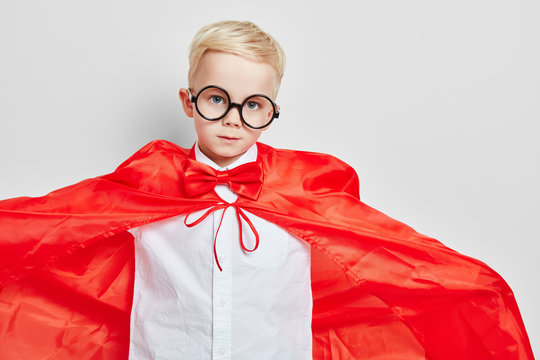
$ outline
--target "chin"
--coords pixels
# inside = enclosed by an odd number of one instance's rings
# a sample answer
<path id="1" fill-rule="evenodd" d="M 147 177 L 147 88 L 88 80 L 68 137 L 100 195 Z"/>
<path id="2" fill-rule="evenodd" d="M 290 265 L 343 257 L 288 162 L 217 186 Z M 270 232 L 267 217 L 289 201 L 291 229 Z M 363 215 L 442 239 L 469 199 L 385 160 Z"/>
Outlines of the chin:
<path id="1" fill-rule="evenodd" d="M 213 152 L 215 158 L 222 161 L 232 160 L 232 161 L 241 156 L 245 151 L 246 150 L 242 151 L 220 150 L 216 149 L 216 151 L 212 151 L 212 154 Z"/>
<path id="2" fill-rule="evenodd" d="M 236 158 L 240 157 L 245 151 L 241 152 L 227 153 L 222 153 L 218 154 L 218 157 L 225 160 L 236 160 Z"/>
<path id="3" fill-rule="evenodd" d="M 246 152 L 248 150 L 241 148 L 237 147 L 233 148 L 227 147 L 220 147 L 216 149 L 215 149 L 214 153 L 219 156 L 222 157 L 227 157 L 232 158 L 240 155 Z"/>

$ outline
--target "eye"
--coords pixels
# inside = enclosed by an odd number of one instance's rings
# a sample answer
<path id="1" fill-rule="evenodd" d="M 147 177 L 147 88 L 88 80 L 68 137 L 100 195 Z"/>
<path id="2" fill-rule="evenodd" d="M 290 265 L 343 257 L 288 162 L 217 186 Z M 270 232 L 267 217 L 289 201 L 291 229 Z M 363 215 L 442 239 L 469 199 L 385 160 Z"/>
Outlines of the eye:
<path id="1" fill-rule="evenodd" d="M 253 101 L 248 101 L 246 104 L 247 108 L 250 110 L 257 110 L 259 108 L 259 104 L 257 102 Z"/>
<path id="2" fill-rule="evenodd" d="M 212 103 L 217 104 L 222 104 L 223 102 L 223 98 L 220 96 L 214 95 L 210 98 L 212 102 Z"/>

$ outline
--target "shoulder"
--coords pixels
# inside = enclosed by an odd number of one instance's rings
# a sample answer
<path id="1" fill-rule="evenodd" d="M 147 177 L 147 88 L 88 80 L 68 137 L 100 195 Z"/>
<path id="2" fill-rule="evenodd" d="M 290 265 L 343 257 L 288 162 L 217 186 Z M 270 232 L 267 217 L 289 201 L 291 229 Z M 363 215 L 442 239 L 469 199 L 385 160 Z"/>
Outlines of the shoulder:
<path id="1" fill-rule="evenodd" d="M 277 160 L 286 161 L 292 165 L 303 163 L 311 164 L 315 163 L 318 165 L 329 165 L 334 168 L 352 170 L 354 169 L 345 162 L 332 155 L 323 153 L 298 150 L 284 149 L 278 149 L 262 143 L 257 143 L 259 152 L 262 156 L 273 157 Z"/>
<path id="2" fill-rule="evenodd" d="M 101 177 L 101 178 L 145 191 L 155 193 L 174 195 L 178 192 L 178 184 L 181 180 L 186 160 L 191 150 L 184 148 L 165 140 L 154 140 L 144 146 L 119 165 L 113 173 Z"/>
<path id="3" fill-rule="evenodd" d="M 322 153 L 296 150 L 281 149 L 277 149 L 262 143 L 258 143 L 259 155 L 265 169 L 265 174 L 278 174 L 282 179 L 286 176 L 288 180 L 296 181 L 301 184 L 304 190 L 319 192 L 324 191 L 333 191 L 346 192 L 359 199 L 359 181 L 356 171 L 350 165 L 334 156 Z"/>
<path id="4" fill-rule="evenodd" d="M 190 149 L 183 148 L 173 143 L 166 140 L 158 139 L 159 140 L 154 140 L 145 145 L 128 158 L 123 163 L 119 165 L 117 169 L 119 169 L 128 166 L 135 161 L 147 159 L 150 157 L 158 157 L 185 156 L 189 155 Z"/>

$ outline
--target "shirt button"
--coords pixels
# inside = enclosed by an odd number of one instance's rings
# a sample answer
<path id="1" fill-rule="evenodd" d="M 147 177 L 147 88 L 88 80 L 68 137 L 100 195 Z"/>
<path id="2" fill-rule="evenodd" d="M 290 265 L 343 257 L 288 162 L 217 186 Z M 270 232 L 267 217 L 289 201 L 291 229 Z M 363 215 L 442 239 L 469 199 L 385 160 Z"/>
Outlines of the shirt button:
<path id="1" fill-rule="evenodd" d="M 219 303 L 221 306 L 225 306 L 227 303 L 226 299 L 222 298 Z"/>
<path id="2" fill-rule="evenodd" d="M 217 258 L 219 258 L 220 262 L 224 262 L 228 259 L 227 258 L 225 255 L 221 255 Z"/>
<path id="3" fill-rule="evenodd" d="M 223 355 L 225 354 L 225 348 L 222 347 L 218 349 L 218 354 Z"/>

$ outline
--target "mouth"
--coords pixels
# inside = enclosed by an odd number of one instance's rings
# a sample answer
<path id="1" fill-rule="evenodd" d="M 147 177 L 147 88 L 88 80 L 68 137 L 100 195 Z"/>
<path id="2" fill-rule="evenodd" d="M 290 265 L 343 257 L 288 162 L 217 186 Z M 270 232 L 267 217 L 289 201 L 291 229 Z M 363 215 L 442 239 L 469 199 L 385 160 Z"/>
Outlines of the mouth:
<path id="1" fill-rule="evenodd" d="M 228 136 L 219 136 L 217 137 L 225 141 L 230 142 L 234 142 L 240 140 L 240 138 Z"/>

